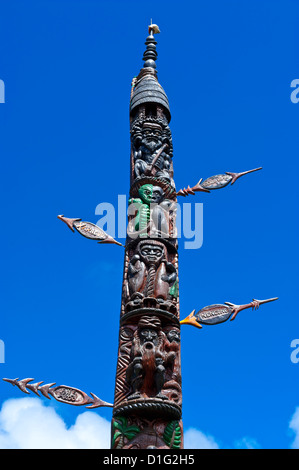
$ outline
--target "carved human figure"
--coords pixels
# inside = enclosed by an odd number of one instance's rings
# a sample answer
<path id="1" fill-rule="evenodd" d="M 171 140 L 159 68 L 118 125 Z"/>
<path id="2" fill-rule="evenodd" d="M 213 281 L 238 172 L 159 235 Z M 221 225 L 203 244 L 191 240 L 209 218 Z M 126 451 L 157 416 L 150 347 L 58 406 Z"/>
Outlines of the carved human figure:
<path id="1" fill-rule="evenodd" d="M 139 242 L 136 252 L 131 259 L 128 268 L 128 290 L 129 300 L 128 305 L 129 309 L 133 307 L 138 307 L 144 298 L 152 297 L 156 299 L 158 303 L 167 307 L 170 302 L 169 299 L 173 297 L 169 295 L 170 288 L 174 285 L 177 277 L 176 267 L 166 259 L 166 249 L 163 243 L 155 241 L 144 241 Z"/>
<path id="2" fill-rule="evenodd" d="M 180 404 L 182 399 L 181 392 L 181 372 L 180 353 L 179 355 L 180 347 L 180 331 L 178 327 L 171 326 L 164 330 L 166 337 L 165 350 L 169 356 L 172 360 L 168 361 L 168 366 L 166 370 L 165 377 L 165 383 L 164 392 L 168 397 L 168 398 L 177 403 Z"/>
<path id="3" fill-rule="evenodd" d="M 129 205 L 134 204 L 135 212 L 130 208 L 129 214 L 134 215 L 133 224 L 133 228 L 131 223 L 130 237 L 132 236 L 132 232 L 138 232 L 140 237 L 147 237 L 149 232 L 151 236 L 155 235 L 168 238 L 170 230 L 169 223 L 169 212 L 172 206 L 172 201 L 164 200 L 164 190 L 159 186 L 155 186 L 151 184 L 143 184 L 138 191 L 139 198 L 133 198 L 129 199 Z"/>
<path id="4" fill-rule="evenodd" d="M 138 178 L 142 176 L 150 175 L 166 179 L 170 182 L 172 182 L 171 168 L 171 156 L 172 152 L 171 135 L 168 125 L 160 119 L 150 117 L 143 121 L 138 120 L 132 127 L 132 140 L 134 151 L 134 168 L 135 178 Z"/>
<path id="5" fill-rule="evenodd" d="M 126 373 L 126 380 L 130 384 L 132 391 L 127 400 L 137 399 L 141 397 L 154 397 L 164 399 L 168 398 L 161 391 L 165 381 L 165 373 L 167 364 L 174 361 L 175 351 L 165 352 L 165 344 L 167 340 L 166 336 L 161 327 L 161 322 L 159 318 L 155 316 L 144 316 L 139 320 L 138 327 L 134 334 L 131 352 L 131 362 L 128 367 Z"/>

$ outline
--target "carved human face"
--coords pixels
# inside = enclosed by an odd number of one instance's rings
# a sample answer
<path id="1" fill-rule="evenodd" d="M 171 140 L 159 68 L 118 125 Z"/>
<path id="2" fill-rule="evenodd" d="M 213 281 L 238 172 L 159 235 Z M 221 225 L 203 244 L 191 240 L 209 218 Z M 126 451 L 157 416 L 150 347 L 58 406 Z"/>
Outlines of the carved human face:
<path id="1" fill-rule="evenodd" d="M 161 142 L 162 135 L 162 131 L 161 129 L 157 127 L 145 126 L 142 132 L 142 137 L 143 135 L 142 141 L 145 145 L 149 147 L 153 141 L 156 144 Z"/>
<path id="2" fill-rule="evenodd" d="M 151 328 L 142 328 L 140 332 L 140 336 L 141 344 L 143 344 L 149 349 L 151 349 L 154 344 L 156 346 L 158 343 L 158 335 L 157 331 Z"/>
<path id="3" fill-rule="evenodd" d="M 161 188 L 157 186 L 153 186 L 152 193 L 152 203 L 158 203 L 160 202 L 162 198 L 164 193 L 162 189 L 163 188 Z"/>
<path id="4" fill-rule="evenodd" d="M 139 188 L 139 195 L 143 201 L 145 203 L 149 205 L 152 203 L 159 203 L 161 200 L 164 194 L 164 193 L 161 187 L 150 185 L 152 184 L 145 184 Z"/>
<path id="5" fill-rule="evenodd" d="M 167 333 L 167 337 L 170 343 L 174 341 L 178 343 L 180 342 L 180 332 L 174 328 Z"/>
<path id="6" fill-rule="evenodd" d="M 161 246 L 146 244 L 144 245 L 143 245 L 140 252 L 142 256 L 146 261 L 155 263 L 159 261 L 163 256 L 163 249 Z"/>

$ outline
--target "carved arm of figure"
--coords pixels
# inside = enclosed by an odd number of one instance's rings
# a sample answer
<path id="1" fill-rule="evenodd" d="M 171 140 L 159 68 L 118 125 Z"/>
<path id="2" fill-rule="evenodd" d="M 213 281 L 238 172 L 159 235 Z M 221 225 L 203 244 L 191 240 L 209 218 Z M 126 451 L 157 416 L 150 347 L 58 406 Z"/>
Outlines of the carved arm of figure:
<path id="1" fill-rule="evenodd" d="M 162 155 L 164 159 L 164 169 L 167 171 L 171 170 L 170 169 L 170 164 L 171 160 L 169 155 L 165 152 L 164 151 Z"/>
<path id="2" fill-rule="evenodd" d="M 129 365 L 126 372 L 126 381 L 130 384 L 133 393 L 128 397 L 129 400 L 134 399 L 139 397 L 140 395 L 140 389 L 142 385 L 143 381 L 143 375 L 142 356 L 138 354 Z"/>
<path id="3" fill-rule="evenodd" d="M 163 399 L 167 399 L 167 395 L 166 397 L 161 391 L 163 386 L 165 382 L 165 368 L 163 359 L 159 357 L 156 357 L 156 364 L 155 379 L 155 383 L 157 391 L 157 393 L 156 397 L 159 398 Z"/>
<path id="4" fill-rule="evenodd" d="M 136 179 L 146 173 L 146 171 L 150 169 L 151 167 L 151 162 L 153 158 L 150 152 L 146 149 L 141 146 L 138 151 L 134 151 L 134 167 Z"/>
<path id="5" fill-rule="evenodd" d="M 133 276 L 135 274 L 140 271 L 140 267 L 139 269 L 135 267 L 136 263 L 140 260 L 140 256 L 137 254 L 135 254 L 130 261 L 130 262 L 128 266 L 128 274 L 129 276 Z"/>
<path id="6" fill-rule="evenodd" d="M 139 159 L 142 159 L 142 152 L 139 148 L 139 150 L 135 150 L 134 153 L 134 160 L 135 162 Z"/>
<path id="7" fill-rule="evenodd" d="M 141 231 L 146 229 L 149 221 L 150 219 L 150 210 L 149 206 L 142 201 L 142 199 L 138 198 L 132 198 L 130 199 L 129 200 L 129 205 L 134 204 L 137 213 L 134 219 L 134 229 L 137 231 Z M 133 215 L 132 212 L 131 215 Z"/>
<path id="8" fill-rule="evenodd" d="M 176 352 L 174 351 L 169 351 L 171 352 L 167 353 L 165 360 L 165 365 L 172 365 L 174 363 L 176 356 Z"/>
<path id="9" fill-rule="evenodd" d="M 128 201 L 128 205 L 134 204 L 136 208 L 136 210 L 139 210 L 141 204 L 142 206 L 143 202 L 142 199 L 138 198 L 130 198 Z"/>
<path id="10" fill-rule="evenodd" d="M 134 151 L 134 166 L 135 176 L 136 178 L 141 176 L 141 175 L 144 171 L 145 162 L 142 159 L 142 152 L 140 149 L 136 151 Z"/>
<path id="11" fill-rule="evenodd" d="M 175 266 L 171 263 L 166 261 L 165 263 L 166 271 L 166 275 L 165 273 L 162 277 L 162 280 L 169 283 L 170 284 L 174 283 L 177 277 L 177 274 Z"/>

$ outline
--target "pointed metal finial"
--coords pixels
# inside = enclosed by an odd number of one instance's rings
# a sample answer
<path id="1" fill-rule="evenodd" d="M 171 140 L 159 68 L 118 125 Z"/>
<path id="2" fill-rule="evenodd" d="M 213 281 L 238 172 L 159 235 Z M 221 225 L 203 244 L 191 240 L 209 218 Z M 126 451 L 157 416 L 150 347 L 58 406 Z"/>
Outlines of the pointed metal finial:
<path id="1" fill-rule="evenodd" d="M 144 52 L 143 59 L 145 62 L 143 68 L 151 68 L 156 69 L 156 62 L 155 62 L 157 58 L 156 45 L 157 43 L 154 38 L 154 34 L 156 34 L 160 33 L 160 29 L 159 29 L 158 25 L 152 23 L 151 19 L 151 23 L 148 27 L 149 35 L 146 40 L 145 43 L 147 47 L 146 46 L 146 51 Z"/>
<path id="2" fill-rule="evenodd" d="M 152 34 L 156 34 L 160 33 L 160 30 L 158 25 L 152 23 L 152 19 L 151 18 L 151 23 L 148 27 L 149 34 L 154 33 Z"/>

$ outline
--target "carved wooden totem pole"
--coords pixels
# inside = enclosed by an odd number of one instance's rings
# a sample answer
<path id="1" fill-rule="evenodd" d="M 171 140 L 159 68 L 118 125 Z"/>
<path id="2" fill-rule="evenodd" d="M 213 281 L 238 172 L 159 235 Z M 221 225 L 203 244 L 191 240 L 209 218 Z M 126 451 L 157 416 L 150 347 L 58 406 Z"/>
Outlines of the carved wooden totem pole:
<path id="1" fill-rule="evenodd" d="M 39 396 L 39 392 L 47 398 L 52 397 L 58 401 L 78 406 L 87 404 L 87 408 L 112 407 L 111 449 L 179 449 L 183 447 L 181 368 L 180 343 L 180 324 L 189 324 L 201 329 L 201 324 L 212 325 L 235 319 L 239 312 L 248 308 L 256 309 L 263 304 L 277 299 L 255 300 L 245 305 L 236 305 L 229 302 L 207 306 L 180 321 L 178 274 L 178 244 L 176 234 L 176 211 L 177 197 L 192 195 L 199 191 L 209 192 L 235 183 L 238 178 L 262 168 L 236 173 L 229 172 L 209 177 L 204 181 L 200 180 L 196 185 L 176 191 L 173 176 L 173 153 L 172 138 L 169 124 L 171 116 L 167 97 L 157 78 L 156 65 L 157 52 L 154 34 L 159 32 L 158 26 L 151 24 L 146 42 L 143 67 L 132 83 L 130 107 L 131 151 L 131 170 L 127 236 L 126 240 L 119 337 L 114 403 L 107 403 L 91 393 L 92 398 L 77 388 L 62 385 L 54 387 L 55 383 L 40 385 L 44 382 L 31 383 L 34 379 L 3 379 L 26 393 L 31 391 Z M 123 246 L 96 225 L 77 218 L 72 220 L 61 215 L 57 217 L 85 237 L 103 243 L 112 243 Z"/>
<path id="2" fill-rule="evenodd" d="M 150 25 L 146 44 L 146 50 L 143 57 L 144 65 L 137 78 L 133 79 L 130 106 L 131 152 L 131 183 L 128 213 L 129 219 L 126 241 L 118 357 L 112 427 L 112 448 L 181 448 L 183 444 L 181 415 L 182 409 L 178 276 L 178 262 L 175 220 L 176 193 L 173 177 L 172 152 L 172 138 L 169 126 L 170 114 L 168 99 L 157 78 L 156 65 L 155 61 L 157 57 L 156 44 L 153 33 L 158 32 L 155 25 Z"/>

